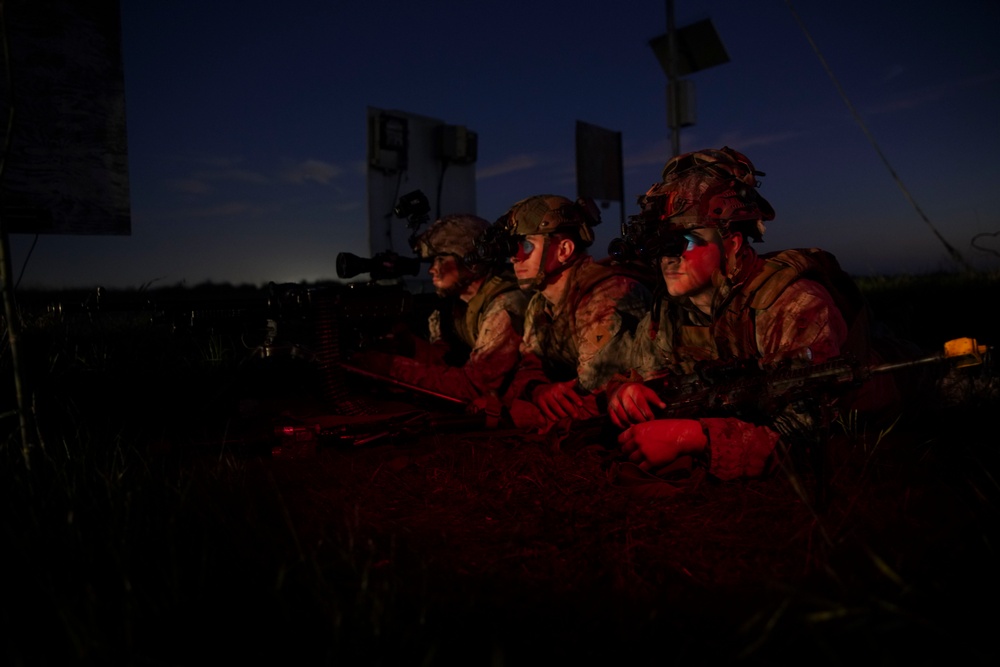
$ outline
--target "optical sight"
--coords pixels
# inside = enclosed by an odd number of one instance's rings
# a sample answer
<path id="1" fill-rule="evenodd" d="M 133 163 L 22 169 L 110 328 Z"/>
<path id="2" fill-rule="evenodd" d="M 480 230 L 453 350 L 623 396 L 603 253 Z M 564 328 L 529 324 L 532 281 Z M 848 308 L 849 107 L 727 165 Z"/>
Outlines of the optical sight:
<path id="1" fill-rule="evenodd" d="M 392 251 L 378 253 L 370 258 L 364 258 L 351 253 L 343 252 L 338 254 L 336 260 L 336 269 L 338 277 L 345 279 L 351 278 L 363 273 L 369 273 L 372 280 L 379 280 L 396 279 L 406 275 L 416 276 L 420 271 L 421 265 L 419 259 L 411 257 L 403 257 Z"/>

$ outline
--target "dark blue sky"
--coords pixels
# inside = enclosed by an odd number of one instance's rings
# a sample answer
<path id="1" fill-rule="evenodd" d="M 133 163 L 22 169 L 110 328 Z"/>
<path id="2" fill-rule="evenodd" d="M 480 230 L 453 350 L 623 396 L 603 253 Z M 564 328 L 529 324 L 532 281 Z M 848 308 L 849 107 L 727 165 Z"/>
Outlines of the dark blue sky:
<path id="1" fill-rule="evenodd" d="M 656 180 L 672 146 L 665 118 L 665 75 L 647 42 L 667 30 L 664 0 L 529 2 L 287 0 L 283 3 L 222 0 L 121 0 L 132 222 L 131 236 L 41 236 L 24 268 L 33 237 L 18 234 L 11 238 L 12 269 L 23 287 L 121 287 L 314 281 L 335 278 L 335 256 L 343 251 L 367 255 L 366 167 L 366 108 L 395 109 L 465 126 L 477 133 L 476 192 L 479 214 L 492 220 L 522 197 L 545 192 L 575 196 L 574 130 L 577 119 L 622 133 L 627 214 L 635 211 L 634 199 Z M 933 228 L 977 268 L 1000 268 L 1000 257 L 970 245 L 977 235 L 1000 232 L 996 193 L 1000 175 L 1000 4 L 993 0 L 956 0 L 952 2 L 675 0 L 675 19 L 679 28 L 709 17 L 728 52 L 731 62 L 689 75 L 697 90 L 696 124 L 681 131 L 681 151 L 728 145 L 743 152 L 763 171 L 761 192 L 777 210 L 760 251 L 797 246 L 825 246 L 854 274 L 913 273 L 956 269 Z M 618 230 L 620 213 L 616 205 L 608 209 L 593 252 L 602 255 Z M 1000 239 L 980 237 L 980 243 L 1000 251 Z"/>

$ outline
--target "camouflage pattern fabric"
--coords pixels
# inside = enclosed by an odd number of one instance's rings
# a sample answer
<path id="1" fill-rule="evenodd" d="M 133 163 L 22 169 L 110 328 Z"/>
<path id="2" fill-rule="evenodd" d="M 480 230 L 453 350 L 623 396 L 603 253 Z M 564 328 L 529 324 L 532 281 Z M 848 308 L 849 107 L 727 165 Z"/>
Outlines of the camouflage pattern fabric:
<path id="1" fill-rule="evenodd" d="M 744 301 L 735 300 L 744 306 L 731 311 L 734 300 L 730 299 L 710 318 L 682 301 L 666 301 L 660 310 L 658 322 L 649 314 L 640 325 L 634 343 L 631 362 L 636 371 L 645 379 L 672 373 L 685 374 L 692 372 L 697 362 L 707 359 L 761 359 L 774 361 L 797 356 L 805 349 L 811 350 L 813 362 L 819 363 L 840 355 L 848 338 L 848 327 L 831 294 L 817 282 L 803 278 L 787 284 L 766 309 L 754 310 Z M 758 476 L 767 472 L 773 460 L 772 454 L 781 436 L 778 423 L 794 423 L 804 429 L 813 423 L 812 415 L 774 416 L 771 424 L 754 424 L 735 417 L 707 417 L 699 419 L 709 440 L 708 472 L 722 480 Z M 735 335 L 735 329 L 742 324 L 748 325 L 753 333 L 748 345 L 745 336 Z"/>
<path id="2" fill-rule="evenodd" d="M 390 373 L 396 379 L 471 402 L 481 396 L 493 393 L 502 393 L 518 365 L 524 314 L 527 303 L 527 295 L 516 289 L 499 293 L 484 307 L 479 318 L 479 327 L 468 359 L 461 367 L 442 364 L 427 364 L 419 360 L 396 356 L 392 361 Z M 431 315 L 432 342 L 441 344 L 440 312 Z"/>
<path id="3" fill-rule="evenodd" d="M 584 256 L 577 264 L 569 268 L 564 291 L 552 302 L 539 292 L 533 295 L 526 311 L 522 355 L 539 359 L 546 380 L 550 382 L 578 378 L 580 386 L 587 391 L 598 390 L 616 374 L 626 369 L 630 360 L 628 344 L 640 320 L 649 312 L 652 294 L 644 284 L 613 267 L 595 262 L 592 257 Z"/>
<path id="4" fill-rule="evenodd" d="M 484 233 L 489 226 L 489 222 L 482 218 L 469 214 L 452 214 L 444 217 L 434 222 L 418 239 L 416 245 L 416 252 L 424 259 L 431 259 L 437 255 L 450 254 L 462 258 L 475 250 L 475 240 Z"/>

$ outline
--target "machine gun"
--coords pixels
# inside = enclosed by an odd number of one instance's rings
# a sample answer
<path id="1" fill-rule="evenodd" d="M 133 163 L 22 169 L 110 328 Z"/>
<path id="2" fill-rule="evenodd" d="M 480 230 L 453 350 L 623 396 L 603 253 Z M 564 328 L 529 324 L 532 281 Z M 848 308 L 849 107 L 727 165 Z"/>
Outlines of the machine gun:
<path id="1" fill-rule="evenodd" d="M 401 284 L 383 284 L 368 282 L 311 287 L 293 284 L 271 285 L 269 333 L 261 349 L 264 357 L 301 359 L 312 363 L 320 375 L 324 397 L 333 412 L 344 415 L 372 414 L 373 409 L 363 395 L 351 390 L 342 364 L 353 352 L 371 347 L 391 346 L 401 334 L 422 331 L 434 306 L 435 294 L 413 294 Z"/>
<path id="2" fill-rule="evenodd" d="M 335 259 L 338 278 L 349 279 L 361 274 L 369 274 L 370 281 L 341 284 L 320 289 L 289 285 L 271 285 L 272 317 L 269 321 L 270 332 L 266 348 L 271 352 L 283 351 L 294 356 L 306 356 L 317 362 L 323 377 L 326 397 L 335 411 L 343 415 L 371 414 L 374 408 L 365 405 L 348 387 L 342 363 L 351 352 L 367 348 L 378 342 L 391 341 L 399 331 L 422 332 L 436 304 L 436 295 L 411 292 L 403 282 L 404 276 L 417 276 L 421 266 L 420 258 L 403 256 L 390 249 L 367 258 L 345 252 L 339 253 Z M 397 218 L 406 218 L 411 232 L 409 245 L 415 250 L 418 228 L 427 222 L 430 205 L 425 195 L 419 190 L 402 195 L 393 211 Z"/>

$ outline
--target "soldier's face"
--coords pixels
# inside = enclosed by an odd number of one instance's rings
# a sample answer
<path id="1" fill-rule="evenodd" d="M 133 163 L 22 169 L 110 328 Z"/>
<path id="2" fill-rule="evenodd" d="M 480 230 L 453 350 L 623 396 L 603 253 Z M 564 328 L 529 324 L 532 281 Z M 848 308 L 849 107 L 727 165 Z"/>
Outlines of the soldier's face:
<path id="1" fill-rule="evenodd" d="M 687 236 L 688 243 L 685 250 L 678 257 L 660 257 L 660 267 L 669 295 L 676 297 L 694 297 L 712 289 L 712 273 L 721 266 L 721 250 L 715 231 L 707 229 L 693 229 Z"/>
<path id="2" fill-rule="evenodd" d="M 516 254 L 511 258 L 515 275 L 520 283 L 534 279 L 542 268 L 545 260 L 545 235 L 528 235 L 519 241 Z"/>
<path id="3" fill-rule="evenodd" d="M 451 293 L 459 284 L 461 277 L 456 257 L 452 255 L 445 254 L 435 256 L 429 268 L 429 274 L 435 289 L 438 294 L 443 296 Z"/>

